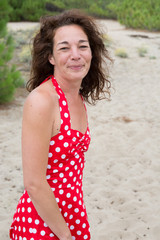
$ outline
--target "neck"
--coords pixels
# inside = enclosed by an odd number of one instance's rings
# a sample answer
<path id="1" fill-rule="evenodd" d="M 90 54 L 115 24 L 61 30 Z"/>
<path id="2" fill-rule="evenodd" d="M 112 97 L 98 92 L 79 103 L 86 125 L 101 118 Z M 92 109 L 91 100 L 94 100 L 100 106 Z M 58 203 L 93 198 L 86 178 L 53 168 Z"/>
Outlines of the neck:
<path id="1" fill-rule="evenodd" d="M 82 80 L 70 80 L 62 78 L 58 76 L 54 75 L 56 80 L 60 86 L 65 95 L 69 97 L 69 96 L 75 99 L 78 97 L 79 97 L 79 91 L 81 84 Z"/>

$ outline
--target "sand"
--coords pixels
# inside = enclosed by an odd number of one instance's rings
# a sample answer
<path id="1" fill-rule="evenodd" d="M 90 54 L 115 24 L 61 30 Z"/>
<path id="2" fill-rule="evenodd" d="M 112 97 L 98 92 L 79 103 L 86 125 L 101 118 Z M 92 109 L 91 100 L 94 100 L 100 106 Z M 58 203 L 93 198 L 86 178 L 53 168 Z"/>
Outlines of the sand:
<path id="1" fill-rule="evenodd" d="M 85 201 L 91 226 L 92 240 L 160 240 L 160 131 L 160 110 L 159 112 L 160 101 L 160 33 L 154 33 L 127 29 L 115 21 L 106 20 L 98 22 L 111 39 L 111 44 L 109 48 L 109 52 L 114 59 L 114 64 L 111 69 L 112 85 L 114 89 L 111 101 L 103 100 L 99 102 L 96 106 L 87 106 L 92 139 L 89 151 L 86 155 L 86 165 L 84 175 L 84 187 Z M 0 214 L 0 239 L 8 240 L 8 230 L 11 223 L 13 214 L 20 196 L 23 190 L 23 184 L 21 160 L 21 125 L 23 104 L 27 94 L 24 89 L 19 89 L 16 94 L 15 100 L 11 104 L 0 107 L 0 158 L 1 172 L 0 201 L 1 205 Z M 9 23 L 9 29 L 16 29 L 32 27 L 32 23 Z M 125 48 L 129 58 L 122 58 L 115 56 L 115 50 L 118 48 Z M 146 46 L 148 52 L 144 58 L 138 55 L 137 48 Z M 132 37 L 129 35 L 144 35 L 141 37 Z"/>

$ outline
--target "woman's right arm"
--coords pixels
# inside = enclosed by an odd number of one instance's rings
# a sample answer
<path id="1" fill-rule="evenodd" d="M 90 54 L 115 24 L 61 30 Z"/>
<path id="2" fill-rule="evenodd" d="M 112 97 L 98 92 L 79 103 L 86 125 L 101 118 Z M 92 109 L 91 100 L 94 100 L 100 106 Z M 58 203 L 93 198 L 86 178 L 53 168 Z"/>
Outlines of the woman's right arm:
<path id="1" fill-rule="evenodd" d="M 54 195 L 46 179 L 46 172 L 48 160 L 48 156 L 49 144 L 52 132 L 53 122 L 53 111 L 51 110 L 54 106 L 50 98 L 44 93 L 35 92 L 30 94 L 25 103 L 24 108 L 23 116 L 22 137 L 22 153 L 23 167 L 24 185 L 38 213 L 41 217 L 60 240 L 73 240 L 69 229 L 60 211 Z"/>

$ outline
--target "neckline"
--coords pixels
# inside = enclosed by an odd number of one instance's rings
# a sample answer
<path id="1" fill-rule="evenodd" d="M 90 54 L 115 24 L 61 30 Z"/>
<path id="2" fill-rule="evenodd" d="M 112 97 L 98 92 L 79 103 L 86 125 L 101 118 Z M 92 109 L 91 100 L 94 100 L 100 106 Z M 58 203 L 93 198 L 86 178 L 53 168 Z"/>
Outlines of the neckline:
<path id="1" fill-rule="evenodd" d="M 85 109 L 87 123 L 87 127 L 84 133 L 76 129 L 73 129 L 72 126 L 71 121 L 71 117 L 70 113 L 67 99 L 65 95 L 65 94 L 61 88 L 59 84 L 53 75 L 51 76 L 50 77 L 52 81 L 53 85 L 56 89 L 57 94 L 59 95 L 59 92 L 57 91 L 59 89 L 61 94 L 62 94 L 64 99 L 66 102 L 66 106 L 68 111 L 69 117 L 69 129 L 67 130 L 71 130 L 71 131 L 79 133 L 81 136 L 82 134 L 82 137 L 86 135 L 88 130 L 89 130 L 88 122 L 88 118 L 85 104 L 82 96 L 80 94 L 82 101 L 83 105 Z M 56 135 L 60 134 L 62 130 L 62 123 L 60 123 L 61 125 L 60 124 L 60 129 L 58 133 L 58 134 L 55 135 L 55 136 L 51 137 L 51 139 L 56 136 Z M 61 107 L 60 104 L 60 98 L 59 101 L 59 108 Z M 61 120 L 62 118 L 61 112 L 60 110 Z M 56 87 L 54 83 L 56 83 L 57 87 Z M 58 89 L 57 88 L 58 86 Z"/>

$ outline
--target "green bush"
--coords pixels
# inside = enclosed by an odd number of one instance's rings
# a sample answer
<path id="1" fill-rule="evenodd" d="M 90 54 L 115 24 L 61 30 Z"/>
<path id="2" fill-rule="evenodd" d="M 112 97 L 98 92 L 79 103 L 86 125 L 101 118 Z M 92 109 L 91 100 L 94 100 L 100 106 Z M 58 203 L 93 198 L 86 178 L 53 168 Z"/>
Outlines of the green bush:
<path id="1" fill-rule="evenodd" d="M 117 16 L 119 21 L 123 24 L 128 27 L 143 29 L 149 30 L 158 31 L 160 30 L 160 0 L 147 0 L 149 1 L 143 0 L 134 0 L 136 1 L 128 0 L 124 0 L 120 2 L 122 3 L 121 4 L 117 2 L 117 4 L 110 4 L 110 8 L 114 11 Z"/>
<path id="2" fill-rule="evenodd" d="M 39 21 L 39 18 L 43 15 L 45 15 L 47 11 L 45 10 L 45 6 L 46 0 L 40 0 L 42 1 L 36 0 L 22 0 L 24 1 L 18 0 L 8 0 L 10 5 L 12 8 L 12 10 L 9 16 L 10 17 L 10 21 Z"/>
<path id="3" fill-rule="evenodd" d="M 16 87 L 20 86 L 23 82 L 21 78 L 20 74 L 17 70 L 16 72 L 15 66 L 9 66 L 9 61 L 11 60 L 14 48 L 13 42 L 13 38 L 8 34 L 6 28 L 7 18 L 8 14 L 10 10 L 10 8 L 7 3 L 7 0 L 0 0 L 0 13 L 1 17 L 3 14 L 3 19 L 0 19 L 0 27 L 1 25 L 0 32 L 0 104 L 3 103 L 7 102 L 12 100 L 14 92 Z"/>

